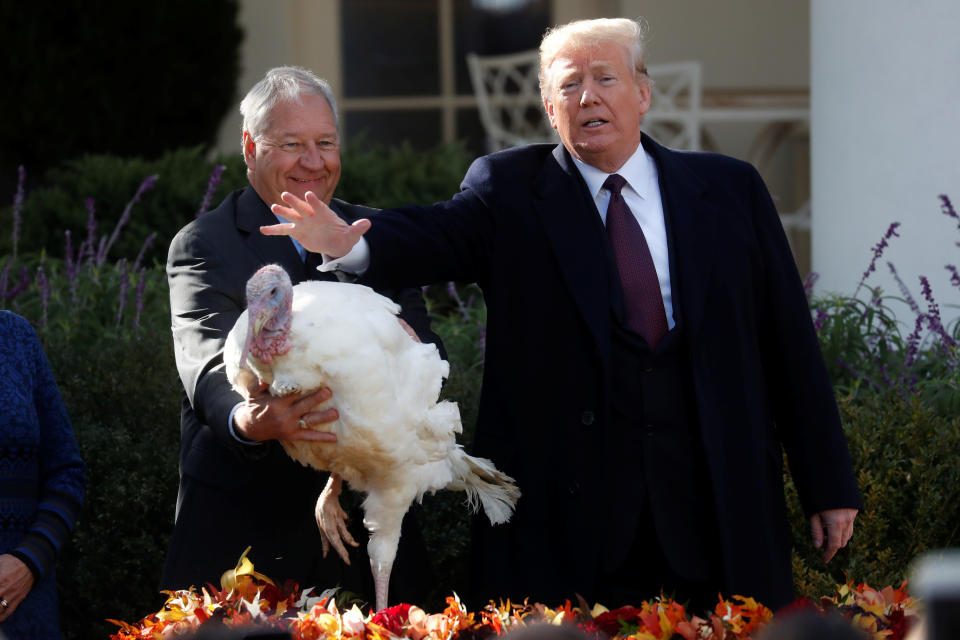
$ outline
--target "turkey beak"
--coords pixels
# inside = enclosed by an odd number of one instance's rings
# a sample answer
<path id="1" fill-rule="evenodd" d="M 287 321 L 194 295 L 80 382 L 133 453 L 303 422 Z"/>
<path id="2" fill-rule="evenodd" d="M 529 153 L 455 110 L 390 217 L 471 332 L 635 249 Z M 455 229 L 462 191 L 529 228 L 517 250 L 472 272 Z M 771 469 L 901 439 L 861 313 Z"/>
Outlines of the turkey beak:
<path id="1" fill-rule="evenodd" d="M 253 322 L 253 335 L 259 335 L 260 331 L 270 318 L 269 307 L 263 307 L 258 309 Z"/>

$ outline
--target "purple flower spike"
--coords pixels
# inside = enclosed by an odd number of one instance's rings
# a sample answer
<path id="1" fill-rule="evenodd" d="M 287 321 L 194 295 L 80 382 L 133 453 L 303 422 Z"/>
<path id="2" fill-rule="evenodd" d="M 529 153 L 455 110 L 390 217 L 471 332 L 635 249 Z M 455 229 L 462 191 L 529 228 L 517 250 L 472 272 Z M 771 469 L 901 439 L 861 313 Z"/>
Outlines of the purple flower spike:
<path id="1" fill-rule="evenodd" d="M 4 288 L 2 292 L 2 297 L 6 299 L 11 299 L 28 288 L 31 283 L 28 272 L 27 267 L 21 267 L 19 282 L 8 289 Z M 4 279 L 4 287 L 5 285 L 7 276 L 5 268 Z M 8 263 L 8 267 L 12 264 L 12 258 Z"/>
<path id="2" fill-rule="evenodd" d="M 13 257 L 17 257 L 17 251 L 19 235 L 22 219 L 22 210 L 25 197 L 25 168 L 21 164 L 18 169 L 18 177 L 17 190 L 14 197 L 13 204 L 12 218 L 13 226 L 11 234 L 12 248 L 12 253 Z"/>
<path id="3" fill-rule="evenodd" d="M 816 317 L 814 321 L 814 327 L 818 334 L 826 327 L 827 320 L 829 319 L 829 314 L 826 313 L 820 306 L 815 308 Z"/>
<path id="4" fill-rule="evenodd" d="M 35 281 L 40 290 L 41 296 L 42 314 L 41 316 L 40 327 L 46 327 L 48 318 L 48 304 L 51 293 L 51 288 L 48 279 L 47 280 L 42 264 L 37 269 Z"/>
<path id="5" fill-rule="evenodd" d="M 486 338 L 486 329 L 483 323 L 478 321 L 477 324 L 479 331 L 478 348 L 481 354 L 485 356 Z"/>
<path id="6" fill-rule="evenodd" d="M 219 186 L 222 178 L 222 174 L 226 167 L 222 164 L 216 166 L 210 176 L 205 194 L 201 204 L 200 208 L 195 215 L 198 217 L 207 211 L 212 201 L 213 196 Z"/>
<path id="7" fill-rule="evenodd" d="M 811 271 L 806 277 L 803 282 L 803 288 L 808 301 L 812 299 L 814 287 L 816 283 L 819 278 L 819 274 Z"/>
<path id="8" fill-rule="evenodd" d="M 130 218 L 133 206 L 139 201 L 143 194 L 154 187 L 159 176 L 157 173 L 144 179 L 134 196 L 126 206 L 122 214 L 109 238 L 105 244 L 102 241 L 97 253 L 96 264 L 101 266 L 106 259 L 108 252 L 118 237 L 122 228 L 126 225 Z"/>
<path id="9" fill-rule="evenodd" d="M 156 232 L 152 232 L 145 240 L 137 256 L 132 269 L 133 272 L 137 272 L 144 256 L 154 241 L 156 236 Z"/>
<path id="10" fill-rule="evenodd" d="M 923 324 L 925 318 L 925 314 L 919 314 L 916 319 L 914 331 L 907 338 L 908 349 L 903 367 L 905 376 L 911 366 L 914 364 L 919 348 Z"/>
<path id="11" fill-rule="evenodd" d="M 945 267 L 951 274 L 950 280 L 953 285 L 960 288 L 960 273 L 958 273 L 957 267 L 953 265 L 946 265 Z"/>
<path id="12" fill-rule="evenodd" d="M 928 280 L 925 276 L 920 276 L 921 287 L 923 295 L 928 304 L 928 310 L 926 316 L 929 328 L 938 335 L 946 346 L 953 347 L 957 346 L 956 341 L 951 337 L 942 324 L 941 316 L 939 312 L 939 308 L 932 293 L 932 289 Z"/>
<path id="13" fill-rule="evenodd" d="M 922 315 L 922 312 L 918 304 L 913 297 L 910 291 L 899 276 L 893 264 L 889 262 L 887 262 L 888 267 L 898 285 L 902 295 L 914 314 L 918 315 Z"/>
<path id="14" fill-rule="evenodd" d="M 120 272 L 120 286 L 118 294 L 118 301 L 116 317 L 116 326 L 119 326 L 122 318 L 123 312 L 126 302 L 127 292 L 129 284 L 128 271 L 128 265 L 126 259 L 121 259 L 116 266 Z"/>
<path id="15" fill-rule="evenodd" d="M 939 197 L 941 201 L 941 211 L 946 215 L 956 220 L 958 224 L 958 228 L 960 228 L 960 217 L 956 212 L 948 196 L 942 193 Z"/>
<path id="16" fill-rule="evenodd" d="M 145 268 L 141 268 L 138 274 L 138 278 L 135 295 L 135 315 L 133 321 L 133 328 L 138 329 L 140 325 L 140 319 L 144 305 L 144 296 L 146 285 L 146 274 L 147 270 Z"/>
<path id="17" fill-rule="evenodd" d="M 870 274 L 874 272 L 876 267 L 876 263 L 880 258 L 885 250 L 889 245 L 889 239 L 894 236 L 900 237 L 896 230 L 900 226 L 900 222 L 893 222 L 888 228 L 884 236 L 873 248 L 873 257 L 868 267 L 864 273 L 854 293 L 855 297 Z"/>
<path id="18" fill-rule="evenodd" d="M 77 259 L 78 263 L 83 261 L 85 257 L 95 258 L 95 252 L 94 248 L 96 244 L 97 221 L 95 214 L 95 201 L 93 197 L 85 199 L 85 205 L 88 211 L 87 236 L 86 240 L 82 243 L 78 249 L 78 255 Z"/>

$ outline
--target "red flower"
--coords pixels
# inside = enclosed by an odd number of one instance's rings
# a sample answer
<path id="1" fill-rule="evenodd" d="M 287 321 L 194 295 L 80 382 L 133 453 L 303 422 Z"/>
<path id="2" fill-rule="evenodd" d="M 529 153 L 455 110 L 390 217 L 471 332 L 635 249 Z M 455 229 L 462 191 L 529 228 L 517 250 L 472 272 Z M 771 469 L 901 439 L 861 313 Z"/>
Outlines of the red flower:
<path id="1" fill-rule="evenodd" d="M 409 624 L 409 613 L 411 606 L 410 604 L 400 604 L 392 607 L 385 608 L 373 616 L 371 623 L 378 625 L 388 630 L 393 636 L 403 637 L 403 628 Z"/>
<path id="2" fill-rule="evenodd" d="M 793 615 L 793 614 L 819 610 L 814 602 L 807 598 L 803 597 L 795 600 L 791 603 L 780 608 L 776 613 L 777 618 Z"/>
<path id="3" fill-rule="evenodd" d="M 592 622 L 594 627 L 611 637 L 618 635 L 622 629 L 623 623 L 636 623 L 639 617 L 640 610 L 631 606 L 626 606 L 620 608 L 605 612 L 593 618 Z"/>

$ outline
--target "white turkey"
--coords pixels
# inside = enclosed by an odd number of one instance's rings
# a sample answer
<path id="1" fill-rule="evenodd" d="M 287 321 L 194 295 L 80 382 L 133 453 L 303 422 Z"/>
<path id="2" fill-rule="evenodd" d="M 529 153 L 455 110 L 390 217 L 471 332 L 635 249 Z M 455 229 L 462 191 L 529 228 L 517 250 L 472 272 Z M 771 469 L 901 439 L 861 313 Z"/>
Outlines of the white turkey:
<path id="1" fill-rule="evenodd" d="M 272 395 L 307 394 L 325 385 L 333 392 L 330 404 L 340 413 L 336 422 L 312 427 L 331 431 L 338 437 L 335 443 L 280 441 L 287 453 L 299 463 L 338 475 L 366 495 L 363 504 L 365 527 L 370 531 L 368 550 L 374 579 L 377 610 L 386 608 L 390 570 L 395 558 L 403 516 L 413 502 L 429 492 L 444 488 L 465 491 L 474 511 L 481 505 L 493 525 L 508 521 L 520 492 L 511 478 L 498 471 L 489 460 L 468 456 L 454 438 L 462 430 L 458 406 L 450 401 L 437 402 L 443 380 L 450 371 L 434 345 L 416 342 L 397 321 L 398 305 L 364 285 L 310 280 L 292 287 L 288 274 L 276 264 L 259 269 L 246 284 L 247 307 L 227 337 L 223 354 L 228 378 L 239 391 L 255 376 L 268 385 Z"/>

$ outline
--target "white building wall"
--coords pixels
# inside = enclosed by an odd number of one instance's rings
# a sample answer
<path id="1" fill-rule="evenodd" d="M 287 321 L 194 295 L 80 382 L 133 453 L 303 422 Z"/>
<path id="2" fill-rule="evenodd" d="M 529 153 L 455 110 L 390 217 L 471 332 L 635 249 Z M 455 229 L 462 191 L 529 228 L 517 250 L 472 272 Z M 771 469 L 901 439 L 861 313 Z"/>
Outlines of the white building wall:
<path id="1" fill-rule="evenodd" d="M 955 221 L 941 214 L 938 194 L 948 194 L 960 209 L 960 37 L 960 3 L 955 0 L 918 0 L 907 4 L 896 0 L 812 0 L 811 20 L 812 198 L 812 268 L 821 275 L 816 292 L 852 293 L 871 259 L 871 249 L 895 220 L 901 222 L 900 237 L 894 239 L 868 283 L 893 293 L 900 292 L 885 263 L 891 260 L 916 297 L 920 297 L 919 275 L 927 275 L 944 314 L 957 319 L 960 309 L 943 307 L 960 303 L 960 290 L 951 286 L 945 264 L 960 264 L 960 232 Z M 900 319 L 912 325 L 910 314 L 903 314 Z"/>
<path id="2" fill-rule="evenodd" d="M 650 27 L 647 61 L 653 63 L 700 59 L 703 65 L 703 81 L 706 88 L 786 88 L 807 87 L 809 83 L 809 0 L 621 0 L 619 16 L 634 18 L 645 17 Z"/>

